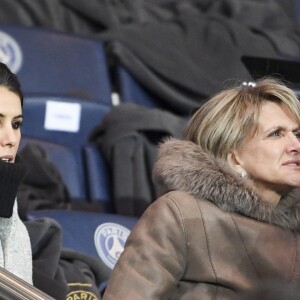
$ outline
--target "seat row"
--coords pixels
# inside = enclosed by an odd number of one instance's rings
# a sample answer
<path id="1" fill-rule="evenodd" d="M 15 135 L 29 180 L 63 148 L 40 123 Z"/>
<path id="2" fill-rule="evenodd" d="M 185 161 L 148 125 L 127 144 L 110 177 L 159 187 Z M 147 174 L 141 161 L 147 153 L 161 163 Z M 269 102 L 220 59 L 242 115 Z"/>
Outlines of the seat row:
<path id="1" fill-rule="evenodd" d="M 115 91 L 112 87 L 111 78 L 104 45 L 101 40 L 77 36 L 40 28 L 6 24 L 0 24 L 0 61 L 7 64 L 14 73 L 19 77 L 24 95 L 22 141 L 21 148 L 30 141 L 40 144 L 46 151 L 50 159 L 57 167 L 60 172 L 74 202 L 82 201 L 102 203 L 102 207 L 109 207 L 110 195 L 110 184 L 108 178 L 108 170 L 102 157 L 95 145 L 89 143 L 89 136 L 92 130 L 101 123 L 102 118 L 108 113 L 113 105 L 112 95 Z M 150 93 L 140 86 L 124 67 L 119 64 L 116 69 L 118 81 L 118 91 L 121 101 L 127 101 L 151 107 L 158 105 L 151 97 Z"/>
<path id="2" fill-rule="evenodd" d="M 107 279 L 115 263 L 123 250 L 125 240 L 138 218 L 117 215 L 112 212 L 110 204 L 111 198 L 109 175 L 109 171 L 99 149 L 88 140 L 93 129 L 100 124 L 102 119 L 115 104 L 112 99 L 113 89 L 104 45 L 101 40 L 71 35 L 45 29 L 6 24 L 0 24 L 0 61 L 8 65 L 20 80 L 24 96 L 22 137 L 20 149 L 29 143 L 36 143 L 44 149 L 49 159 L 58 169 L 70 194 L 73 203 L 80 203 L 85 202 L 101 204 L 102 212 L 92 212 L 69 210 L 36 210 L 28 213 L 28 218 L 32 220 L 47 217 L 54 219 L 60 224 L 63 234 L 63 246 L 100 258 L 103 263 L 103 276 Z M 120 83 L 120 97 L 122 101 L 133 100 L 133 94 L 137 94 L 138 104 L 143 104 L 143 96 L 145 106 L 152 107 L 151 96 L 139 86 L 125 68 L 119 65 L 117 70 Z"/>

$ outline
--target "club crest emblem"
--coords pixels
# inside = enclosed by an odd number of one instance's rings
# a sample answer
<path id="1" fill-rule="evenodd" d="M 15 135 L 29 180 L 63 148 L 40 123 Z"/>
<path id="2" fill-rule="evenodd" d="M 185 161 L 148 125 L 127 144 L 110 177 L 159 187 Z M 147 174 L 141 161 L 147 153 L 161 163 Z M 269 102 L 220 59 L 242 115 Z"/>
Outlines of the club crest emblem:
<path id="1" fill-rule="evenodd" d="M 130 232 L 130 230 L 123 226 L 115 223 L 102 223 L 96 230 L 94 236 L 94 240 L 95 244 L 98 254 L 103 261 L 108 267 L 112 269 L 119 258 L 124 249 L 125 243 Z"/>
<path id="2" fill-rule="evenodd" d="M 20 47 L 16 40 L 12 37 L 6 33 L 2 31 L 0 31 L 0 62 L 6 64 L 13 73 L 18 73 L 22 65 L 22 52 Z"/>

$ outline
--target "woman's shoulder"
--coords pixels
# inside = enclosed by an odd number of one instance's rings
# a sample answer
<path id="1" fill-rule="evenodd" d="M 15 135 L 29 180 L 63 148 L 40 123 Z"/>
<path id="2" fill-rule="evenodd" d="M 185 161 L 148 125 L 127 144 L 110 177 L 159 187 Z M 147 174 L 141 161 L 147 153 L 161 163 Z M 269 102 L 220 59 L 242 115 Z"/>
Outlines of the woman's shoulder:
<path id="1" fill-rule="evenodd" d="M 175 190 L 166 193 L 162 195 L 152 203 L 150 207 L 160 210 L 164 207 L 168 207 L 170 209 L 175 209 L 180 210 L 184 207 L 188 206 L 189 207 L 193 207 L 197 206 L 197 204 L 198 200 L 187 192 L 180 190 Z"/>
<path id="2" fill-rule="evenodd" d="M 224 214 L 224 212 L 219 209 L 216 205 L 205 199 L 201 199 L 197 198 L 185 191 L 179 190 L 175 190 L 166 193 L 153 202 L 151 206 L 151 210 L 156 210 L 160 215 L 164 211 L 173 211 L 178 217 L 182 219 L 199 217 L 203 214 L 209 213 L 218 215 L 219 214 Z"/>

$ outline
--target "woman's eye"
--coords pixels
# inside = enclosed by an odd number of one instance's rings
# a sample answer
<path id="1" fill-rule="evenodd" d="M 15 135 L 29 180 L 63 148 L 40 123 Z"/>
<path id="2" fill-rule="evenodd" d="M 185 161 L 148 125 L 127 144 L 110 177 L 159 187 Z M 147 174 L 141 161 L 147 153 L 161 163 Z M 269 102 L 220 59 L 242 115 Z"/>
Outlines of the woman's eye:
<path id="1" fill-rule="evenodd" d="M 300 132 L 296 132 L 294 133 L 297 138 L 300 139 Z"/>
<path id="2" fill-rule="evenodd" d="M 269 136 L 270 137 L 277 137 L 281 135 L 281 131 L 280 130 L 276 130 L 276 131 L 270 133 Z"/>
<path id="3" fill-rule="evenodd" d="M 17 121 L 12 123 L 12 128 L 15 129 L 19 129 L 22 125 L 22 121 Z"/>

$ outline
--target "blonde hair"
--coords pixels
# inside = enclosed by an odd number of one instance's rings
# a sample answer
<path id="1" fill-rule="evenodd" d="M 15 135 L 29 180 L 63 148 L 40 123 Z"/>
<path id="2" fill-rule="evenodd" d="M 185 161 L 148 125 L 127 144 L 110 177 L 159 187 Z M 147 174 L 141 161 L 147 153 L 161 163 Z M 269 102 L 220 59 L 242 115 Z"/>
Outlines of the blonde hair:
<path id="1" fill-rule="evenodd" d="M 209 100 L 196 111 L 185 130 L 185 138 L 197 144 L 202 147 L 204 151 L 211 153 L 216 157 L 226 159 L 228 154 L 238 147 L 245 138 L 250 135 L 254 135 L 258 128 L 258 121 L 262 105 L 265 101 L 276 102 L 289 110 L 300 125 L 300 104 L 294 92 L 279 80 L 274 78 L 265 78 L 257 81 L 255 85 L 242 85 L 222 91 Z"/>

